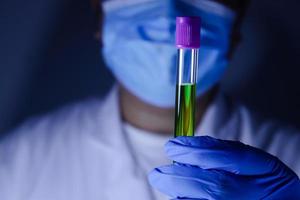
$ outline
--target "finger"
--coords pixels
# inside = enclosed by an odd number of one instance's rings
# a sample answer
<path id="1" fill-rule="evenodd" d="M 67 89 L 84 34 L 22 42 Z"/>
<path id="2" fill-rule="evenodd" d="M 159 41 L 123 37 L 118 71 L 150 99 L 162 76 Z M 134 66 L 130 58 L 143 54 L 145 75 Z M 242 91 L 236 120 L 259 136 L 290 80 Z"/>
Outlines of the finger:
<path id="1" fill-rule="evenodd" d="M 266 192 L 261 188 L 265 187 L 266 181 L 261 181 L 251 176 L 245 176 L 233 174 L 225 171 L 213 170 L 206 170 L 193 166 L 176 163 L 176 164 L 160 167 L 153 170 L 148 176 L 150 184 L 156 189 L 172 198 L 183 199 L 223 199 L 262 199 Z"/>
<path id="2" fill-rule="evenodd" d="M 168 157 L 176 162 L 199 166 L 200 168 L 207 169 L 213 169 L 222 170 L 237 174 L 246 175 L 256 175 L 269 173 L 274 168 L 277 163 L 278 159 L 256 148 L 235 141 L 221 140 L 206 136 L 199 136 L 197 137 L 178 137 L 171 140 L 165 145 L 166 152 Z"/>
<path id="3" fill-rule="evenodd" d="M 220 181 L 218 181 L 222 175 L 221 172 L 214 172 L 191 166 L 186 166 L 178 164 L 160 167 L 155 169 L 148 176 L 150 184 L 155 188 L 161 192 L 173 198 L 190 199 L 211 199 L 211 194 L 212 194 L 218 191 Z"/>

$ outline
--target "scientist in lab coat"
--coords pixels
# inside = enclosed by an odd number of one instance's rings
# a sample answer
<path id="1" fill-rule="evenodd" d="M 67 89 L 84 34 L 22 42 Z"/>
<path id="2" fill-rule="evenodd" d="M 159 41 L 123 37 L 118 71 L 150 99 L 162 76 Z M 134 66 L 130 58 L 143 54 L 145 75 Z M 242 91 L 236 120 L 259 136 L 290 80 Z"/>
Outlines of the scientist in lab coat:
<path id="1" fill-rule="evenodd" d="M 242 105 L 232 103 L 218 90 L 217 85 L 226 70 L 234 36 L 238 33 L 241 9 L 247 1 L 178 0 L 174 1 L 150 0 L 111 0 L 102 2 L 104 17 L 101 31 L 103 44 L 102 51 L 107 67 L 111 70 L 118 82 L 103 100 L 94 99 L 70 105 L 62 109 L 44 116 L 31 119 L 16 129 L 0 142 L 0 199 L 7 200 L 140 200 L 166 200 L 170 198 L 180 198 L 177 187 L 169 188 L 159 188 L 160 175 L 150 178 L 151 184 L 159 190 L 152 188 L 147 179 L 148 174 L 154 167 L 171 164 L 164 151 L 164 144 L 172 137 L 174 113 L 175 73 L 176 67 L 175 63 L 176 50 L 174 45 L 175 15 L 194 15 L 202 17 L 203 25 L 201 36 L 200 65 L 198 77 L 197 98 L 197 126 L 196 135 L 207 135 L 219 139 L 239 141 L 260 149 L 277 157 L 296 173 L 300 174 L 299 146 L 300 142 L 300 133 L 291 128 L 283 127 L 270 121 L 262 121 Z M 297 181 L 297 176 L 291 172 L 291 180 Z M 196 195 L 192 199 L 201 199 Z M 236 162 L 228 157 L 228 161 Z"/>

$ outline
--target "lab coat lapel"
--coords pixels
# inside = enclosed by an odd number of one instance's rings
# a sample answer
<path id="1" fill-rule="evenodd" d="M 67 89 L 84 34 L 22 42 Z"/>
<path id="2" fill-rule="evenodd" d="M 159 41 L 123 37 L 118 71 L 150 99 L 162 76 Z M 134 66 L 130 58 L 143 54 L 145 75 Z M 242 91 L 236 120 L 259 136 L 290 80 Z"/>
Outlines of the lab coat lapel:
<path id="1" fill-rule="evenodd" d="M 124 199 L 122 200 L 136 199 L 151 200 L 151 194 L 149 194 L 149 186 L 147 182 L 146 175 L 138 169 L 135 158 L 127 138 L 123 131 L 122 122 L 120 112 L 118 92 L 118 87 L 114 87 L 103 103 L 101 111 L 99 115 L 100 125 L 99 129 L 102 132 L 96 137 L 111 151 L 106 151 L 110 156 L 104 156 L 108 159 L 104 162 L 111 162 L 110 168 L 104 170 L 108 173 L 104 176 L 108 178 L 105 189 L 106 188 L 107 193 L 105 199 L 109 200 Z"/>

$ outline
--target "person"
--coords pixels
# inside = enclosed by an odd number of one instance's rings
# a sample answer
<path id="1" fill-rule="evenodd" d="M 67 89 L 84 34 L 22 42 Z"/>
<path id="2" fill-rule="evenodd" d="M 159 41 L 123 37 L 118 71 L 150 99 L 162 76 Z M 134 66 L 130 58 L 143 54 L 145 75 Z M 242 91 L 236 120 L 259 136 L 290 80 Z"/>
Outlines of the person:
<path id="1" fill-rule="evenodd" d="M 118 81 L 104 100 L 93 99 L 71 105 L 48 115 L 31 119 L 16 129 L 0 142 L 0 198 L 7 200 L 63 200 L 67 199 L 80 200 L 87 199 L 124 200 L 141 199 L 146 200 L 185 199 L 299 199 L 299 187 L 300 161 L 296 158 L 299 153 L 300 136 L 298 131 L 275 122 L 262 120 L 244 106 L 230 101 L 218 88 L 218 83 L 226 70 L 230 58 L 238 40 L 240 23 L 247 1 L 223 0 L 214 1 L 208 0 L 178 0 L 172 1 L 150 0 L 110 0 L 102 2 L 104 18 L 100 31 L 103 55 L 107 66 Z M 174 63 L 176 52 L 174 45 L 175 15 L 195 15 L 203 19 L 197 93 L 197 124 L 196 137 L 181 137 L 168 141 L 173 136 L 175 67 Z M 169 159 L 176 161 L 172 165 Z M 164 152 L 164 145 L 166 149 L 167 157 Z M 149 175 L 148 183 L 148 173 L 155 168 Z"/>

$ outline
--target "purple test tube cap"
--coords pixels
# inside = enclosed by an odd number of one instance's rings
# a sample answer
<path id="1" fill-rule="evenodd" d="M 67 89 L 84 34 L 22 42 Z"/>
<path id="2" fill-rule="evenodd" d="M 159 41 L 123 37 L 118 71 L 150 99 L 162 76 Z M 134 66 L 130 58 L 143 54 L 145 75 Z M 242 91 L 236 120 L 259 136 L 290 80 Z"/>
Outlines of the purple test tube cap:
<path id="1" fill-rule="evenodd" d="M 199 17 L 177 17 L 176 20 L 176 46 L 179 48 L 199 48 L 200 46 L 200 36 L 201 22 L 201 18 Z"/>

